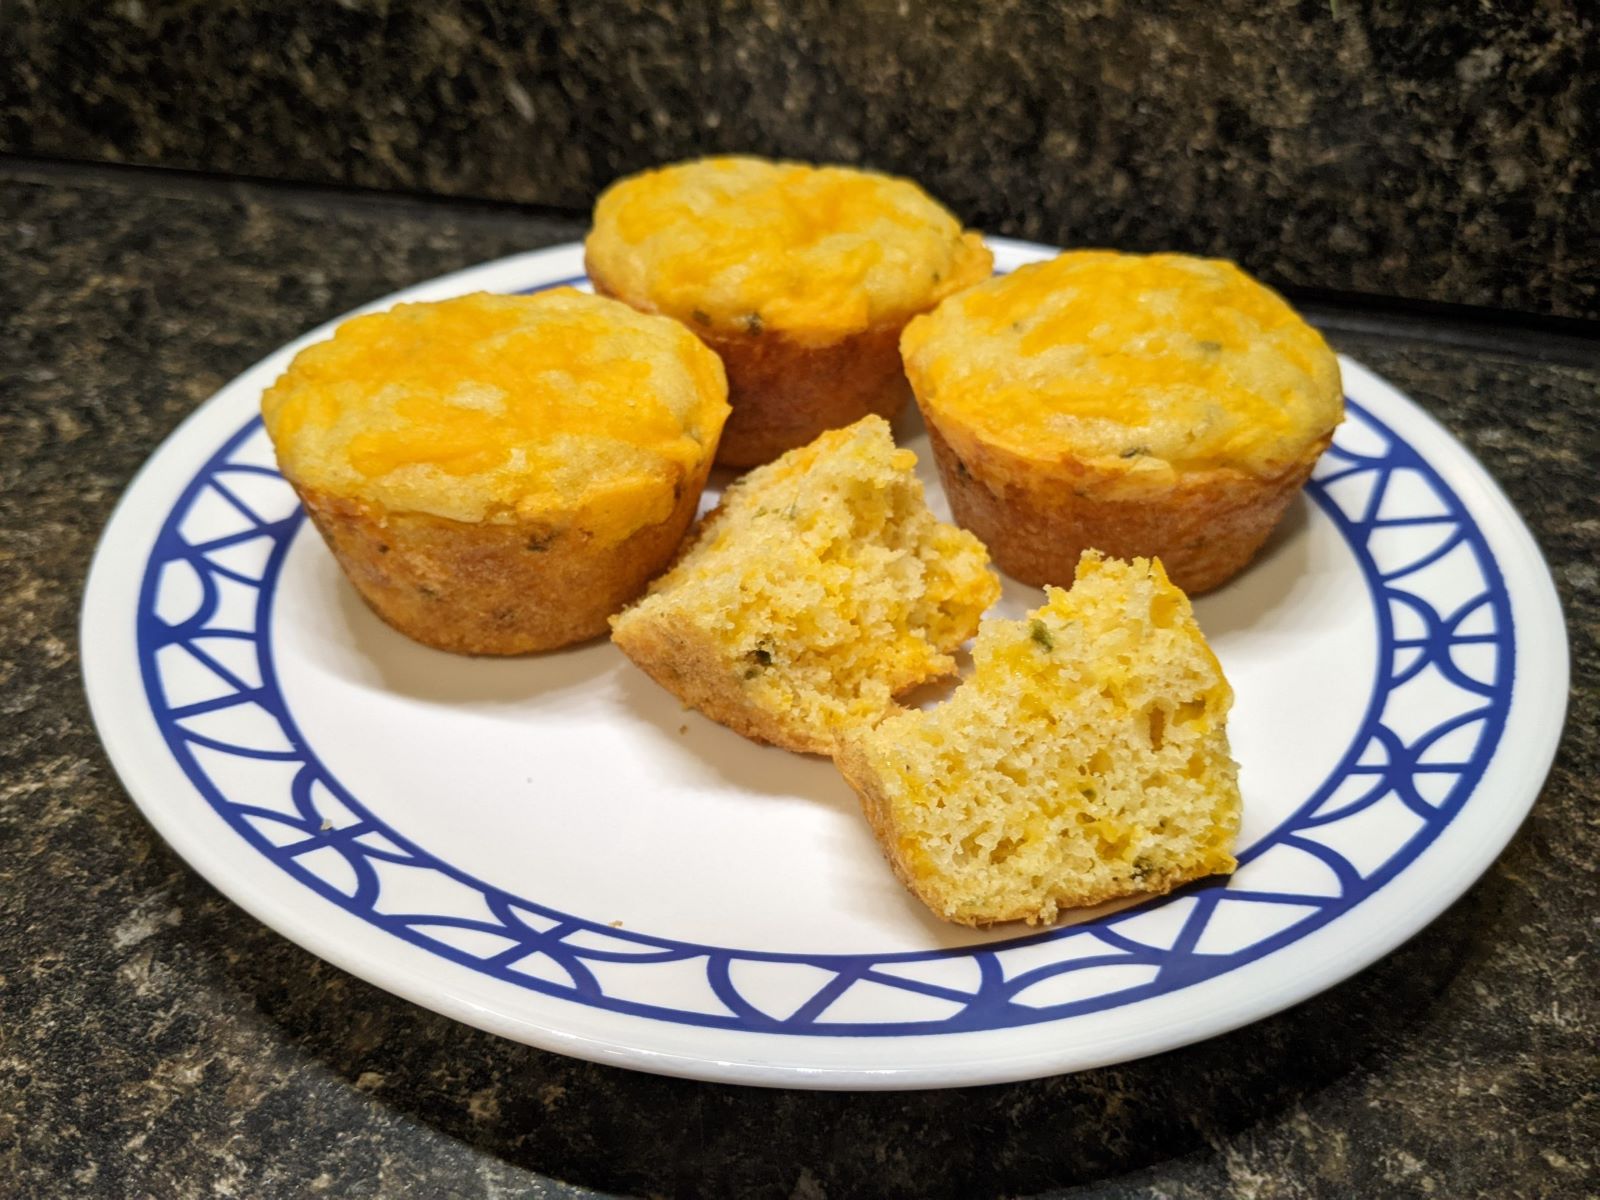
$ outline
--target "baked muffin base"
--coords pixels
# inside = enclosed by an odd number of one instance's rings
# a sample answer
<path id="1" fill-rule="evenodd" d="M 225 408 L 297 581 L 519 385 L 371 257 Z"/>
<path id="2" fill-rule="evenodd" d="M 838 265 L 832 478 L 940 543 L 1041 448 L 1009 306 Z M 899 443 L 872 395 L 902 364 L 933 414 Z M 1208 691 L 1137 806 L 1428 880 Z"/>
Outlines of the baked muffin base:
<path id="1" fill-rule="evenodd" d="M 1233 469 L 1216 469 L 1183 473 L 1175 484 L 1138 497 L 1105 497 L 1107 477 L 1082 464 L 1062 463 L 1059 477 L 1042 477 L 1036 467 L 993 472 L 984 469 L 1011 457 L 997 450 L 963 462 L 930 420 L 926 423 L 936 462 L 956 521 L 984 541 L 997 565 L 1010 576 L 1032 585 L 1070 586 L 1081 552 L 1090 548 L 1118 558 L 1159 557 L 1171 581 L 1191 596 L 1213 590 L 1241 571 L 1265 542 L 1331 440 L 1331 432 L 1310 446 L 1286 471 L 1264 479 Z M 1003 474 L 1012 477 L 1040 476 L 1028 485 L 985 482 L 986 475 Z"/>
<path id="2" fill-rule="evenodd" d="M 605 634 L 609 617 L 642 592 L 649 580 L 669 563 L 694 516 L 710 464 L 708 460 L 694 477 L 679 484 L 674 510 L 665 521 L 640 528 L 619 543 L 597 547 L 591 534 L 577 526 L 529 521 L 471 524 L 419 513 L 387 513 L 361 501 L 295 485 L 305 509 L 351 583 L 373 611 L 396 630 L 428 646 L 463 654 L 512 655 L 553 649 Z"/>
<path id="3" fill-rule="evenodd" d="M 723 429 L 716 458 L 716 465 L 743 468 L 765 464 L 791 449 L 806 445 L 826 430 L 845 427 L 872 413 L 893 420 L 912 395 L 900 355 L 899 340 L 906 321 L 874 325 L 824 346 L 803 345 L 777 330 L 728 333 L 698 323 L 687 326 L 722 359 L 727 376 L 731 413 Z M 627 301 L 591 274 L 596 293 Z"/>

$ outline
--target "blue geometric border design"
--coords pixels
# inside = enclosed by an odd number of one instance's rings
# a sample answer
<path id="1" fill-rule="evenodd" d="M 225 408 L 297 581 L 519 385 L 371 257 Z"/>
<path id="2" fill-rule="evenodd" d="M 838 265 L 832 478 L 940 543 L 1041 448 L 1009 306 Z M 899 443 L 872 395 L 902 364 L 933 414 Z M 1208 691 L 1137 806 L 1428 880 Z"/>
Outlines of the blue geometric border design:
<path id="1" fill-rule="evenodd" d="M 176 761 L 214 810 L 255 849 L 306 888 L 387 933 L 502 981 L 597 1008 L 697 1026 L 800 1035 L 876 1037 L 969 1032 L 1056 1020 L 1173 992 L 1256 961 L 1342 916 L 1380 890 L 1419 855 L 1472 797 L 1505 727 L 1515 663 L 1511 605 L 1495 559 L 1464 504 L 1417 451 L 1360 405 L 1347 401 L 1349 416 L 1306 492 L 1348 542 L 1370 589 L 1380 645 L 1378 677 L 1358 734 L 1330 776 L 1285 821 L 1241 856 L 1239 873 L 1081 924 L 975 948 L 886 955 L 767 953 L 686 942 L 618 929 L 499 889 L 440 859 L 381 821 L 329 772 L 299 729 L 279 687 L 269 635 L 278 574 L 304 518 L 297 506 L 260 502 L 286 483 L 261 459 L 259 418 L 230 438 L 194 477 L 162 524 L 141 584 L 136 634 L 146 698 Z M 440 911 L 390 911 L 384 885 L 398 874 L 427 873 L 432 894 L 456 897 Z M 254 786 L 229 796 L 219 762 L 287 778 L 286 800 L 268 803 Z M 1455 697 L 1452 714 L 1421 731 L 1405 729 L 1414 689 L 1426 684 L 1432 709 L 1440 696 Z M 177 679 L 203 676 L 213 685 L 204 699 L 168 700 Z M 763 976 L 802 1001 L 775 1005 L 754 982 Z M 682 995 L 686 978 L 701 986 L 692 1005 L 663 1003 L 662 995 Z M 650 986 L 651 971 L 671 970 L 670 987 Z M 1250 920 L 1217 917 L 1250 906 Z"/>

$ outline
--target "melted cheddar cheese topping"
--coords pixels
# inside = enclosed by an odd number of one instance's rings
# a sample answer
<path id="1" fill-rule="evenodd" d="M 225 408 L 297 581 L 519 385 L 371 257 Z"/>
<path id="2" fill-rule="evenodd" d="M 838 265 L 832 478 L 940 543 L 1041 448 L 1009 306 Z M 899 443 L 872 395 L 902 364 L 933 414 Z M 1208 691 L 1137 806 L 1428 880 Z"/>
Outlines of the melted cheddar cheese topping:
<path id="1" fill-rule="evenodd" d="M 598 200 L 586 251 L 590 270 L 606 288 L 635 306 L 667 314 L 692 325 L 728 332 L 782 331 L 801 343 L 821 344 L 879 323 L 902 321 L 990 274 L 992 258 L 976 233 L 965 232 L 953 216 L 911 181 L 859 170 L 727 157 L 698 160 L 645 172 L 614 183 Z"/>
<path id="2" fill-rule="evenodd" d="M 901 346 L 920 403 L 957 450 L 973 437 L 1034 461 L 1067 457 L 1135 475 L 1226 466 L 1265 476 L 1282 469 L 1336 425 L 1343 414 L 1338 362 L 1324 341 L 1283 299 L 1227 262 L 1169 254 L 1146 256 L 1079 250 L 976 286 L 908 325 Z"/>
<path id="3" fill-rule="evenodd" d="M 301 485 L 378 504 L 391 511 L 419 512 L 466 522 L 523 520 L 564 514 L 601 540 L 616 540 L 671 513 L 676 484 L 712 454 L 728 410 L 724 372 L 718 358 L 678 323 L 638 313 L 618 302 L 563 288 L 523 296 L 477 294 L 435 303 L 406 304 L 344 322 L 330 339 L 304 349 L 262 399 L 264 420 L 286 475 Z"/>

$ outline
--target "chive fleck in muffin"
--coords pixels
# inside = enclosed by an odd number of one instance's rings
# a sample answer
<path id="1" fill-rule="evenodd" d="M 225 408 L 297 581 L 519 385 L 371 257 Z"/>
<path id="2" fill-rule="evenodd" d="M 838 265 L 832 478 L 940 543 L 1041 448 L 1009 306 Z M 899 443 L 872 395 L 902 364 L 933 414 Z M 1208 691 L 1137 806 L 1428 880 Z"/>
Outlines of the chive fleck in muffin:
<path id="1" fill-rule="evenodd" d="M 398 630 L 427 645 L 464 653 L 511 654 L 552 648 L 604 633 L 607 620 L 669 562 L 694 514 L 727 412 L 724 371 L 716 357 L 678 323 L 642 314 L 613 301 L 559 288 L 526 296 L 476 294 L 436 303 L 407 304 L 345 322 L 330 339 L 303 350 L 262 399 L 263 416 L 282 470 L 352 583 L 372 608 Z"/>
<path id="2" fill-rule="evenodd" d="M 892 418 L 909 395 L 897 348 L 900 332 L 910 318 L 990 274 L 993 258 L 978 238 L 911 181 L 859 170 L 727 156 L 678 164 L 622 179 L 600 196 L 585 249 L 588 273 L 600 292 L 686 323 L 722 357 L 727 369 L 732 409 L 717 460 L 727 466 L 754 466 L 872 412 Z"/>
<path id="3" fill-rule="evenodd" d="M 1278 296 L 1230 263 L 1170 254 L 1143 256 L 1079 250 L 977 285 L 910 323 L 900 345 L 956 519 L 986 542 L 1000 568 L 1023 581 L 1041 584 L 1069 581 L 1082 550 L 1094 548 L 1119 557 L 1160 556 L 1173 581 L 1192 594 L 1217 587 L 1244 567 L 1269 535 L 1343 418 L 1342 390 L 1337 360 L 1320 336 Z"/>

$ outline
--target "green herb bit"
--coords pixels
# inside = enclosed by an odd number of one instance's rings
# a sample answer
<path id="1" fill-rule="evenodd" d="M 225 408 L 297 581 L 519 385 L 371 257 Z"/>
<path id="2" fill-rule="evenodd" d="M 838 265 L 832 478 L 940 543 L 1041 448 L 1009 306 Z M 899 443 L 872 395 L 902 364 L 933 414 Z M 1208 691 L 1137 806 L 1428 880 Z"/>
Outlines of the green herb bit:
<path id="1" fill-rule="evenodd" d="M 772 665 L 773 659 L 770 651 L 764 647 L 758 647 L 750 652 L 750 656 L 759 664 L 764 667 Z"/>
<path id="2" fill-rule="evenodd" d="M 1047 652 L 1053 650 L 1055 642 L 1052 633 L 1042 620 L 1035 618 L 1030 623 L 1030 638 Z"/>
<path id="3" fill-rule="evenodd" d="M 1124 459 L 1129 459 L 1148 455 L 1150 452 L 1147 447 L 1141 446 L 1134 446 L 1122 452 L 1120 457 Z"/>
<path id="4" fill-rule="evenodd" d="M 709 326 L 711 323 L 711 318 L 705 311 L 695 308 L 691 314 L 693 320 L 702 325 Z"/>
<path id="5" fill-rule="evenodd" d="M 1201 340 L 1197 343 L 1201 350 L 1208 353 L 1219 353 L 1223 348 L 1220 342 L 1212 340 Z"/>
<path id="6" fill-rule="evenodd" d="M 753 336 L 761 334 L 765 325 L 759 312 L 752 312 L 745 319 L 745 326 L 747 333 Z"/>

